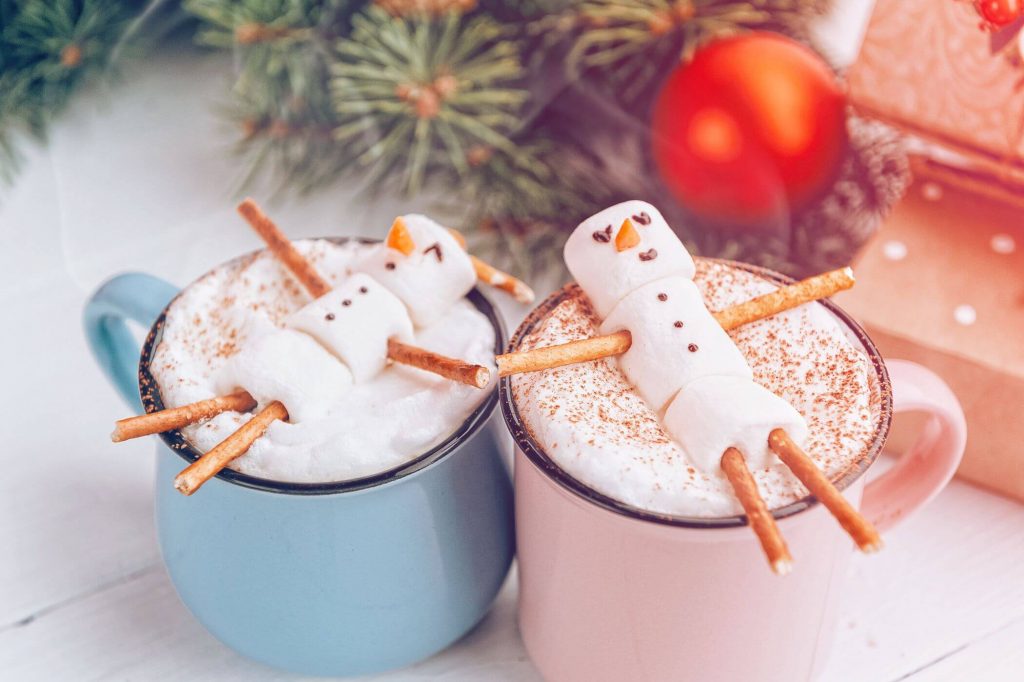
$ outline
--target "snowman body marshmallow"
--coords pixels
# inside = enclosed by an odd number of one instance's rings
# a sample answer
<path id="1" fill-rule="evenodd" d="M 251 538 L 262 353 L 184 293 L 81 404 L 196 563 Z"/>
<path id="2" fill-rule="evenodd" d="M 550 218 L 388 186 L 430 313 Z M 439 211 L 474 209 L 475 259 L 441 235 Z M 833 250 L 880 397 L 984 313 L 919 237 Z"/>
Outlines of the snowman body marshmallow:
<path id="1" fill-rule="evenodd" d="M 605 334 L 624 329 L 631 333 L 631 348 L 617 359 L 624 374 L 656 411 L 664 411 L 662 423 L 668 433 L 683 447 L 692 463 L 705 472 L 719 471 L 722 454 L 731 446 L 741 451 L 750 467 L 758 469 L 775 461 L 766 441 L 773 428 L 784 428 L 795 440 L 802 441 L 808 432 L 804 419 L 790 404 L 754 382 L 751 369 L 737 347 L 708 310 L 693 280 L 695 268 L 692 258 L 653 205 L 631 200 L 605 210 L 580 223 L 567 242 L 565 252 L 566 265 L 603 319 L 601 332 Z"/>
<path id="2" fill-rule="evenodd" d="M 629 329 L 632 340 L 629 350 L 617 357 L 621 369 L 649 405 L 659 412 L 686 385 L 699 378 L 713 375 L 734 376 L 752 380 L 752 371 L 739 350 L 704 305 L 700 292 L 692 280 L 675 276 L 653 281 L 638 288 L 623 297 L 604 320 L 600 328 L 602 335 Z"/>
<path id="3" fill-rule="evenodd" d="M 217 388 L 224 393 L 242 388 L 252 395 L 261 409 L 274 400 L 280 401 L 288 412 L 289 420 L 294 422 L 325 417 L 331 406 L 345 394 L 353 382 L 353 376 L 347 367 L 308 335 L 291 329 L 275 329 L 248 341 L 239 352 L 229 358 L 217 377 Z"/>
<path id="4" fill-rule="evenodd" d="M 774 462 L 774 456 L 767 445 L 768 436 L 775 428 L 782 428 L 796 442 L 805 441 L 808 431 L 807 425 L 800 413 L 787 402 L 752 380 L 736 376 L 713 375 L 695 380 L 678 393 L 665 412 L 663 423 L 666 429 L 682 446 L 696 467 L 702 471 L 714 471 L 719 467 L 722 456 L 727 448 L 733 447 L 741 452 L 752 469 L 764 468 Z"/>
<path id="5" fill-rule="evenodd" d="M 405 307 L 399 299 L 375 279 L 364 273 L 354 273 L 342 284 L 293 313 L 286 321 L 285 326 L 305 333 L 312 337 L 347 366 L 356 382 L 361 383 L 370 380 L 387 366 L 388 340 L 392 338 L 407 343 L 413 341 L 413 325 Z"/>

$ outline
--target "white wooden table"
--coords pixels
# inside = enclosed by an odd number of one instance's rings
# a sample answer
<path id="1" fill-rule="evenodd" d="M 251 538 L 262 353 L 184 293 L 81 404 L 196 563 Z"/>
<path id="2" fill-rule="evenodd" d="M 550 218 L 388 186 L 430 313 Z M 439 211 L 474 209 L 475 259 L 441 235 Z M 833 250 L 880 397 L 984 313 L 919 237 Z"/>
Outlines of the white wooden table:
<path id="1" fill-rule="evenodd" d="M 89 357 L 80 328 L 80 309 L 89 292 L 106 277 L 122 270 L 143 270 L 183 284 L 215 264 L 259 244 L 233 213 L 231 182 L 238 177 L 228 153 L 229 137 L 213 111 L 222 88 L 220 57 L 181 55 L 159 57 L 131 76 L 132 85 L 111 94 L 100 89 L 79 102 L 54 132 L 49 150 L 34 152 L 17 188 L 0 204 L 0 402 L 0 680 L 283 680 L 291 677 L 240 658 L 204 631 L 178 601 L 159 562 L 152 519 L 153 443 L 110 444 L 110 424 L 126 410 Z M 887 535 L 887 550 L 875 557 L 856 557 L 826 680 L 1021 680 L 1024 671 L 1024 507 L 956 481 L 925 511 Z M 525 656 L 514 622 L 515 587 L 511 580 L 489 617 L 463 641 L 421 665 L 377 678 L 388 682 L 498 680 L 527 682 L 540 679 Z M 381 233 L 400 205 L 365 207 L 350 195 L 331 194 L 272 208 L 291 235 Z"/>

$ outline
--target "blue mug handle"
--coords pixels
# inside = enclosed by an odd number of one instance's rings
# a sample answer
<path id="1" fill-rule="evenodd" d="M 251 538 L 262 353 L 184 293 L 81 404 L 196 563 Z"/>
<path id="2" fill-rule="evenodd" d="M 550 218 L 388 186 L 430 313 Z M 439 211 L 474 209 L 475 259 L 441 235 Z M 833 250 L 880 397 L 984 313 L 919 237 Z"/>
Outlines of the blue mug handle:
<path id="1" fill-rule="evenodd" d="M 148 328 L 178 292 L 177 288 L 163 280 L 143 273 L 126 273 L 114 277 L 104 283 L 95 291 L 86 304 L 83 317 L 85 335 L 98 365 L 131 408 L 141 414 L 142 407 L 139 395 L 137 369 L 141 350 L 126 323 L 130 319 Z"/>

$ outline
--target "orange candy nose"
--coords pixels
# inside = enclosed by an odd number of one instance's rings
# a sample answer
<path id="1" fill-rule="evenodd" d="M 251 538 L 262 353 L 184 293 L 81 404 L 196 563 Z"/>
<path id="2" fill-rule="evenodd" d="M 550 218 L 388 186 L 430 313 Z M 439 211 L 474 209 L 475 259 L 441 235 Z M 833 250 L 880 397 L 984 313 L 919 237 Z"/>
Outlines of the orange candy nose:
<path id="1" fill-rule="evenodd" d="M 411 254 L 415 249 L 415 244 L 402 217 L 397 217 L 394 221 L 390 229 L 385 242 L 388 247 L 398 251 L 407 256 Z"/>
<path id="2" fill-rule="evenodd" d="M 624 221 L 615 237 L 615 246 L 617 251 L 621 252 L 639 245 L 641 240 L 640 235 L 630 220 L 627 217 Z"/>

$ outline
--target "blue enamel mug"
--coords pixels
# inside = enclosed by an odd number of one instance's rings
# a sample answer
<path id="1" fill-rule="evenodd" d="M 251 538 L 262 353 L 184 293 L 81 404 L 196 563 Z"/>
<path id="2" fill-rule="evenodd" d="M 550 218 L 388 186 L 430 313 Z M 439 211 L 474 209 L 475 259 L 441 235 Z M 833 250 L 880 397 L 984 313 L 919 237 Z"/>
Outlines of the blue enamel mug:
<path id="1" fill-rule="evenodd" d="M 335 483 L 296 484 L 260 479 L 226 469 L 188 499 L 174 490 L 173 477 L 199 455 L 177 431 L 165 433 L 158 445 L 155 506 L 159 544 L 166 568 L 182 602 L 213 635 L 243 655 L 282 669 L 313 675 L 359 675 L 405 666 L 439 652 L 471 629 L 488 611 L 506 575 L 513 556 L 512 490 L 507 468 L 499 453 L 498 430 L 491 423 L 498 397 L 494 391 L 450 438 L 406 464 L 371 477 Z M 97 361 L 120 393 L 136 409 L 161 410 L 160 392 L 149 371 L 150 357 L 160 341 L 166 307 L 178 291 L 155 277 L 132 273 L 114 277 L 97 290 L 84 309 L 84 329 Z M 490 303 L 476 289 L 467 297 L 495 326 L 497 353 L 505 344 L 502 326 Z M 126 324 L 127 319 L 152 326 L 140 352 Z"/>

